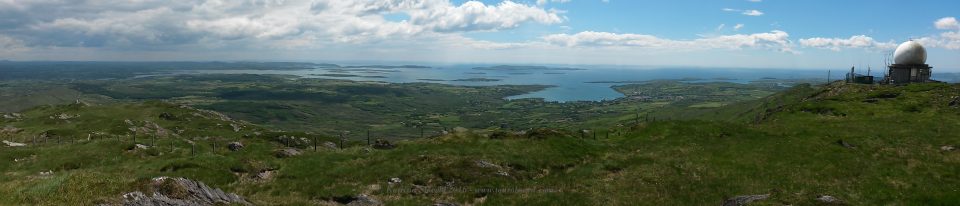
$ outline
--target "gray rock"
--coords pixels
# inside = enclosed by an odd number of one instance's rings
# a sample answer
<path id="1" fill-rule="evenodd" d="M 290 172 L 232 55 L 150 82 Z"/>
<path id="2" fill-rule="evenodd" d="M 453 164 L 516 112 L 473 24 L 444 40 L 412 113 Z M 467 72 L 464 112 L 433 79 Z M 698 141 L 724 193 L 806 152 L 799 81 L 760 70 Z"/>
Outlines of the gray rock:
<path id="1" fill-rule="evenodd" d="M 392 186 L 393 185 L 397 185 L 403 182 L 402 181 L 401 179 L 397 177 L 392 177 L 394 178 L 390 178 L 387 183 Z"/>
<path id="2" fill-rule="evenodd" d="M 12 141 L 3 140 L 2 142 L 9 147 L 22 147 L 27 145 L 23 143 L 11 142 Z"/>
<path id="3" fill-rule="evenodd" d="M 947 152 L 956 150 L 957 149 L 953 146 L 949 145 L 945 145 L 945 146 L 940 147 L 940 150 L 944 152 Z"/>
<path id="4" fill-rule="evenodd" d="M 237 151 L 241 150 L 244 146 L 241 142 L 230 142 L 227 147 L 228 147 L 229 150 L 233 151 Z"/>
<path id="5" fill-rule="evenodd" d="M 502 167 L 496 164 L 494 164 L 484 160 L 479 160 L 475 161 L 476 166 L 482 168 L 491 168 L 502 169 Z"/>
<path id="6" fill-rule="evenodd" d="M 330 149 L 335 149 L 333 150 L 339 149 L 337 144 L 332 142 L 327 141 L 329 142 L 325 142 L 324 141 L 323 146 Z"/>
<path id="7" fill-rule="evenodd" d="M 156 193 L 148 195 L 138 191 L 128 193 L 123 195 L 123 201 L 120 205 L 129 206 L 170 206 L 193 205 L 253 205 L 241 197 L 232 193 L 226 193 L 219 189 L 210 187 L 201 182 L 191 180 L 184 178 L 160 177 L 153 179 L 150 185 Z"/>
<path id="8" fill-rule="evenodd" d="M 835 197 L 827 195 L 821 195 L 816 198 L 816 199 L 818 202 L 826 204 L 843 204 L 843 201 Z"/>
<path id="9" fill-rule="evenodd" d="M 368 196 L 364 194 L 363 194 L 356 196 L 356 199 L 346 204 L 348 206 L 380 206 L 384 205 L 380 201 Z"/>
<path id="10" fill-rule="evenodd" d="M 456 203 L 452 203 L 440 202 L 441 203 L 436 203 L 432 205 L 434 206 L 460 206 L 460 205 Z"/>
<path id="11" fill-rule="evenodd" d="M 725 200 L 722 205 L 725 206 L 739 206 L 746 205 L 752 202 L 762 200 L 769 198 L 770 194 L 765 194 L 761 195 L 744 195 L 738 196 Z"/>
<path id="12" fill-rule="evenodd" d="M 276 157 L 283 158 L 291 157 L 299 155 L 303 153 L 299 150 L 294 148 L 284 148 L 286 149 L 281 149 L 276 151 L 275 154 Z"/>
<path id="13" fill-rule="evenodd" d="M 856 147 L 856 146 L 852 144 L 841 139 L 836 141 L 837 144 L 843 147 L 852 149 Z"/>
<path id="14" fill-rule="evenodd" d="M 395 145 L 390 142 L 386 140 L 380 139 L 379 139 L 375 141 L 373 145 L 373 148 L 378 149 L 391 149 L 396 148 L 396 145 Z"/>
<path id="15" fill-rule="evenodd" d="M 273 177 L 274 171 L 272 170 L 266 170 L 259 172 L 255 177 L 256 180 L 259 180 L 264 181 L 269 180 Z"/>
<path id="16" fill-rule="evenodd" d="M 7 125 L 8 126 L 4 126 L 3 129 L 0 129 L 0 134 L 16 134 L 22 131 L 23 131 L 23 129 Z"/>
<path id="17" fill-rule="evenodd" d="M 144 150 L 149 148 L 149 146 L 141 144 L 135 144 L 133 148 L 130 150 Z"/>

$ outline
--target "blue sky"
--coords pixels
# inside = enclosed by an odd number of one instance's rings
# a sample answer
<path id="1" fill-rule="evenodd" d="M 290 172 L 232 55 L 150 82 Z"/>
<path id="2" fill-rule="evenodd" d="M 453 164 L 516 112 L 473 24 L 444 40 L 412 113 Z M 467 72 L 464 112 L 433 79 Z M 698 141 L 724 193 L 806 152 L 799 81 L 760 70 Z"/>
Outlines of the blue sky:
<path id="1" fill-rule="evenodd" d="M 879 68 L 885 56 L 904 40 L 915 39 L 928 48 L 928 63 L 943 70 L 960 71 L 960 31 L 956 18 L 960 16 L 960 1 L 840 1 L 726 0 L 722 1 L 530 0 L 499 1 L 427 0 L 304 0 L 300 1 L 262 0 L 230 1 L 208 0 L 167 1 L 155 0 L 129 1 L 31 1 L 9 0 L 0 3 L 0 59 L 19 60 L 150 60 L 191 61 L 226 60 L 340 62 L 374 61 L 385 62 L 547 64 L 566 64 L 827 69 L 870 65 Z"/>

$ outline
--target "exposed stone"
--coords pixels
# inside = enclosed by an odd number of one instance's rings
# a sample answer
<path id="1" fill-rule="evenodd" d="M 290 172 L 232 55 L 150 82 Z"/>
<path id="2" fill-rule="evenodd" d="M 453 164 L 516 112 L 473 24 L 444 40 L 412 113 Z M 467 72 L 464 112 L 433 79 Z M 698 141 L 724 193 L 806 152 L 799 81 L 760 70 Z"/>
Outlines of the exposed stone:
<path id="1" fill-rule="evenodd" d="M 22 147 L 27 145 L 23 143 L 11 142 L 12 141 L 3 140 L 2 142 L 9 147 Z"/>
<path id="2" fill-rule="evenodd" d="M 4 126 L 3 129 L 0 129 L 0 134 L 15 134 L 20 132 L 24 130 L 22 129 L 8 125 L 6 126 Z"/>
<path id="3" fill-rule="evenodd" d="M 396 148 L 396 145 L 395 145 L 390 142 L 386 140 L 380 139 L 379 139 L 375 141 L 373 145 L 373 148 L 378 149 L 391 149 Z"/>
<path id="4" fill-rule="evenodd" d="M 502 166 L 483 160 L 479 160 L 475 161 L 476 166 L 480 168 L 489 168 L 497 170 L 494 174 L 501 176 L 510 176 L 510 175 Z"/>
<path id="5" fill-rule="evenodd" d="M 300 150 L 293 148 L 284 148 L 286 149 L 281 149 L 276 151 L 275 154 L 276 157 L 283 158 L 291 157 L 300 155 L 302 153 Z"/>
<path id="6" fill-rule="evenodd" d="M 234 151 L 238 151 L 245 147 L 244 146 L 241 142 L 230 142 L 227 146 L 229 150 Z"/>
<path id="7" fill-rule="evenodd" d="M 396 177 L 392 178 L 391 177 L 388 181 L 388 184 L 391 185 L 399 184 L 403 181 L 400 178 Z"/>
<path id="8" fill-rule="evenodd" d="M 72 119 L 80 116 L 78 115 L 70 115 L 65 113 L 61 113 L 59 114 L 50 116 L 49 118 L 52 119 L 67 120 Z"/>
<path id="9" fill-rule="evenodd" d="M 174 115 L 170 113 L 166 112 L 162 112 L 158 117 L 161 119 L 166 120 L 177 120 L 178 118 Z"/>
<path id="10" fill-rule="evenodd" d="M 843 201 L 835 197 L 827 195 L 821 195 L 816 198 L 816 199 L 818 202 L 826 204 L 842 204 L 843 202 Z"/>
<path id="11" fill-rule="evenodd" d="M 502 167 L 498 165 L 494 164 L 484 160 L 479 160 L 475 161 L 476 166 L 482 168 L 491 168 L 502 169 Z"/>
<path id="12" fill-rule="evenodd" d="M 327 148 L 332 149 L 339 149 L 337 144 L 332 142 L 327 141 L 329 142 L 324 142 L 322 145 Z"/>
<path id="13" fill-rule="evenodd" d="M 49 171 L 41 171 L 39 174 L 39 175 L 44 176 L 50 176 L 54 174 L 55 173 L 51 170 L 47 170 Z"/>
<path id="14" fill-rule="evenodd" d="M 346 204 L 348 206 L 380 206 L 384 204 L 380 202 L 380 201 L 373 198 L 364 194 L 363 194 L 356 196 L 354 200 Z"/>
<path id="15" fill-rule="evenodd" d="M 843 147 L 852 149 L 856 147 L 856 146 L 852 144 L 841 139 L 836 141 L 837 144 Z"/>
<path id="16" fill-rule="evenodd" d="M 191 180 L 184 178 L 159 177 L 153 179 L 149 186 L 155 191 L 152 195 L 147 195 L 140 191 L 131 192 L 123 195 L 123 201 L 120 205 L 129 206 L 163 206 L 196 205 L 252 205 L 241 196 L 231 193 L 226 193 L 219 189 L 210 187 L 201 182 Z"/>
<path id="17" fill-rule="evenodd" d="M 134 150 L 144 150 L 149 148 L 149 146 L 141 144 L 136 144 L 134 145 L 127 150 L 129 150 L 133 151 Z"/>
<path id="18" fill-rule="evenodd" d="M 947 152 L 956 150 L 957 149 L 953 146 L 949 145 L 945 145 L 941 147 L 940 146 L 940 150 L 944 152 Z"/>
<path id="19" fill-rule="evenodd" d="M 255 177 L 255 179 L 263 181 L 269 180 L 273 177 L 274 171 L 272 170 L 266 170 L 259 172 Z"/>
<path id="20" fill-rule="evenodd" d="M 746 195 L 736 196 L 732 198 L 730 198 L 724 201 L 722 205 L 725 206 L 739 206 L 746 205 L 752 202 L 762 200 L 769 198 L 770 194 L 765 194 L 761 195 Z"/>
<path id="21" fill-rule="evenodd" d="M 24 116 L 22 114 L 18 113 L 11 113 L 9 114 L 5 114 L 4 113 L 3 118 L 8 119 L 20 119 Z"/>
<path id="22" fill-rule="evenodd" d="M 441 203 L 436 203 L 432 205 L 434 206 L 460 206 L 460 205 L 456 203 L 452 203 L 440 202 Z"/>

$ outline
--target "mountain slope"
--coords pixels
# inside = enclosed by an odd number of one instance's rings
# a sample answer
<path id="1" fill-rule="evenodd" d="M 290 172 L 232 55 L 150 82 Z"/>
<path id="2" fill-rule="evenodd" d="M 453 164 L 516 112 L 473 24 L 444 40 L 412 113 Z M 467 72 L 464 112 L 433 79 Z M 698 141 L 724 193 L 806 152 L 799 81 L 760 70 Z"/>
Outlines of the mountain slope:
<path id="1" fill-rule="evenodd" d="M 25 130 L 6 138 L 22 142 L 27 137 L 57 129 L 76 130 L 75 135 L 97 130 L 122 136 L 121 143 L 110 137 L 68 144 L 1 148 L 0 163 L 0 194 L 0 204 L 115 203 L 123 193 L 135 190 L 144 179 L 160 176 L 179 176 L 194 179 L 242 195 L 256 205 L 345 203 L 358 194 L 367 194 L 390 205 L 419 205 L 445 203 L 494 205 L 517 204 L 552 205 L 713 205 L 738 195 L 770 194 L 769 198 L 756 202 L 761 205 L 817 205 L 819 195 L 830 195 L 852 205 L 904 204 L 909 205 L 941 205 L 960 202 L 960 151 L 941 150 L 941 146 L 960 145 L 960 96 L 960 85 L 922 84 L 897 87 L 835 84 L 784 93 L 777 107 L 766 106 L 763 120 L 753 120 L 754 115 L 743 115 L 745 121 L 672 120 L 628 125 L 608 135 L 603 131 L 583 133 L 559 130 L 499 131 L 456 129 L 442 137 L 397 142 L 394 149 L 369 148 L 364 141 L 348 142 L 344 149 L 321 147 L 313 152 L 311 141 L 315 135 L 266 131 L 250 124 L 206 115 L 201 111 L 158 102 L 94 106 L 73 105 L 37 108 L 24 113 L 22 119 L 2 122 Z M 153 122 L 166 129 L 178 127 L 185 132 L 160 139 L 159 146 L 144 150 L 129 150 L 133 144 L 124 133 L 125 119 Z M 306 137 L 292 146 L 302 148 L 303 155 L 278 159 L 273 153 L 288 143 L 282 135 Z M 219 143 L 213 152 L 213 142 L 242 141 L 247 147 L 232 153 Z M 192 156 L 189 141 L 197 142 L 199 153 Z M 58 121 L 59 114 L 80 116 Z M 172 151 L 164 146 L 164 139 L 174 143 Z M 256 178 L 267 170 L 273 178 Z M 316 140 L 340 143 L 327 136 Z M 720 110 L 743 111 L 739 106 Z M 238 132 L 228 125 L 243 125 Z M 149 142 L 150 134 L 138 141 Z"/>

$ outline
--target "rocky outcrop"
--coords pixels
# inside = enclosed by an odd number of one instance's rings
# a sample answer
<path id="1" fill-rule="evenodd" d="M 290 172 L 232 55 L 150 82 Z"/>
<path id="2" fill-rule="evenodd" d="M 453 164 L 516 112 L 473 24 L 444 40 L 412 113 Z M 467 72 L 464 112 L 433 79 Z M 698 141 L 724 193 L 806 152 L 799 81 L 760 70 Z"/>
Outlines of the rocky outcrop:
<path id="1" fill-rule="evenodd" d="M 0 130 L 0 134 L 15 134 L 20 132 L 24 130 L 23 129 L 11 126 L 7 125 L 9 126 L 5 126 L 1 129 Z"/>
<path id="2" fill-rule="evenodd" d="M 6 146 L 11 147 L 22 147 L 27 145 L 23 143 L 21 143 L 13 142 L 5 140 L 2 141 Z"/>
<path id="3" fill-rule="evenodd" d="M 730 198 L 724 201 L 722 205 L 725 206 L 739 206 L 746 205 L 752 202 L 766 199 L 770 197 L 770 195 L 768 194 L 764 194 L 762 195 L 743 195 Z"/>
<path id="4" fill-rule="evenodd" d="M 332 142 L 327 141 L 329 142 L 325 142 L 324 141 L 323 146 L 329 149 L 335 149 L 333 150 L 339 149 L 337 144 Z"/>
<path id="5" fill-rule="evenodd" d="M 396 148 L 396 145 L 393 144 L 387 140 L 379 139 L 377 140 L 376 140 L 372 146 L 373 148 L 378 149 L 391 149 Z"/>
<path id="6" fill-rule="evenodd" d="M 193 205 L 252 205 L 241 196 L 231 193 L 227 193 L 219 189 L 210 187 L 201 182 L 196 181 L 184 178 L 172 177 L 160 177 L 152 179 L 148 186 L 150 191 L 146 192 L 140 191 L 131 192 L 123 195 L 123 202 L 119 205 L 130 206 L 170 206 Z"/>
<path id="7" fill-rule="evenodd" d="M 852 149 L 856 148 L 856 146 L 852 144 L 841 139 L 842 140 L 837 140 L 836 143 L 841 146 L 847 148 Z"/>
<path id="8" fill-rule="evenodd" d="M 234 151 L 238 151 L 245 147 L 244 146 L 241 142 L 232 142 L 227 145 L 227 146 L 229 150 Z"/>
<path id="9" fill-rule="evenodd" d="M 384 204 L 379 201 L 369 196 L 362 194 L 357 196 L 353 200 L 346 204 L 348 206 L 380 206 Z"/>
<path id="10" fill-rule="evenodd" d="M 300 155 L 303 153 L 299 150 L 294 148 L 284 148 L 286 149 L 282 149 L 275 151 L 274 155 L 279 158 L 286 158 Z"/>
<path id="11" fill-rule="evenodd" d="M 820 203 L 828 205 L 842 205 L 844 204 L 843 201 L 838 198 L 832 196 L 826 195 L 821 195 L 817 197 L 816 200 Z"/>

